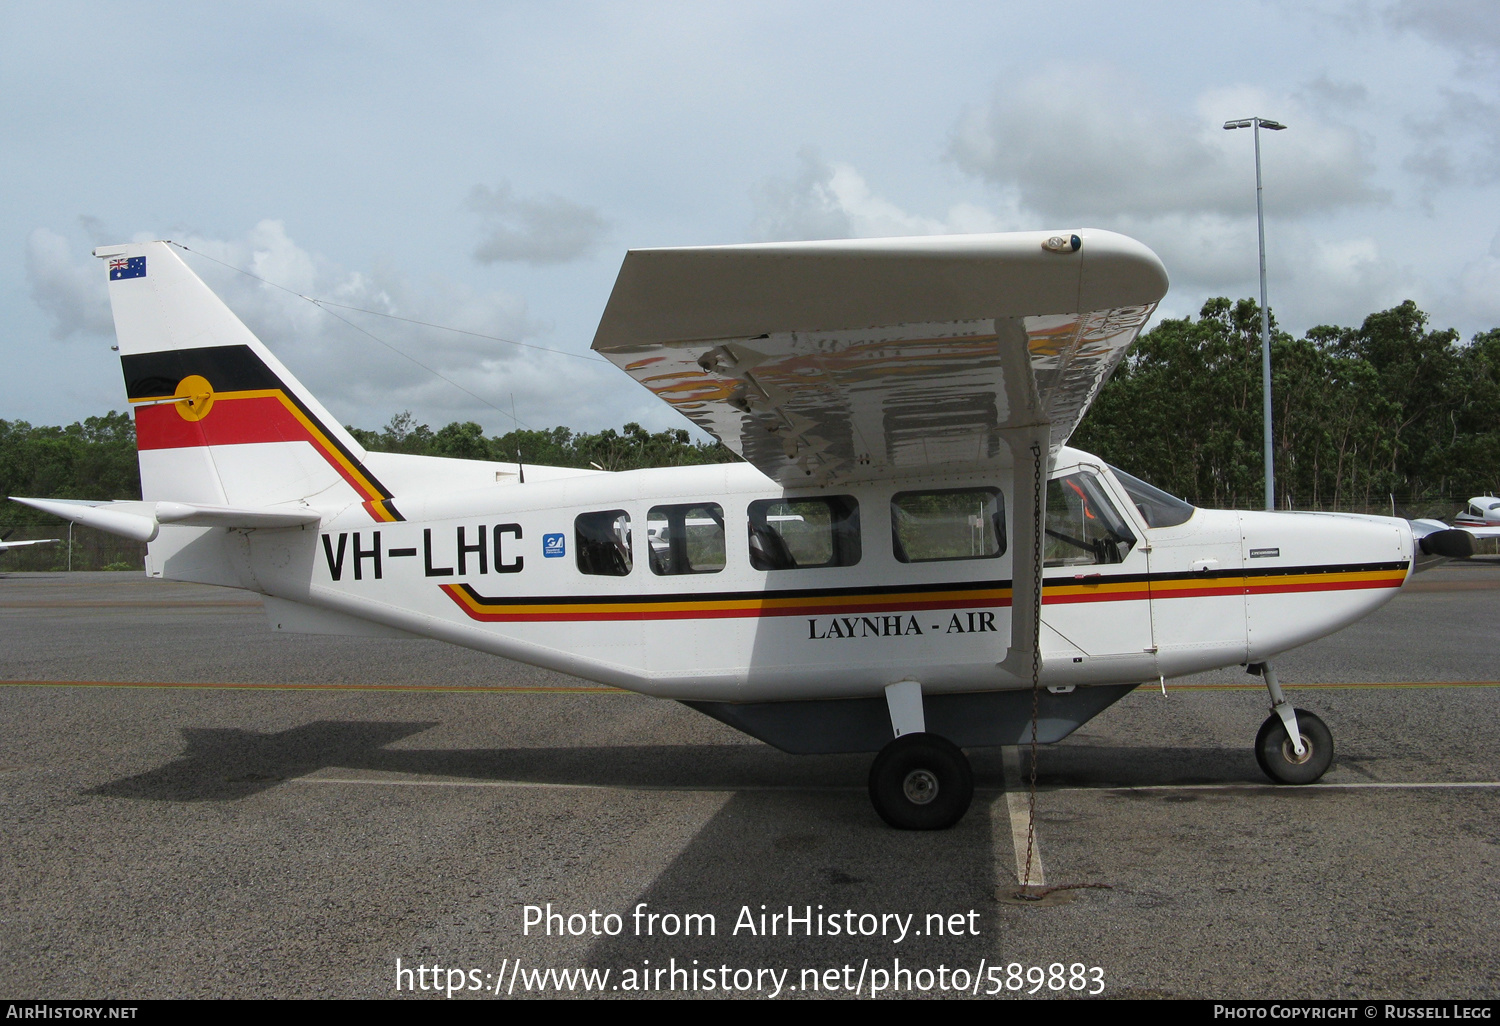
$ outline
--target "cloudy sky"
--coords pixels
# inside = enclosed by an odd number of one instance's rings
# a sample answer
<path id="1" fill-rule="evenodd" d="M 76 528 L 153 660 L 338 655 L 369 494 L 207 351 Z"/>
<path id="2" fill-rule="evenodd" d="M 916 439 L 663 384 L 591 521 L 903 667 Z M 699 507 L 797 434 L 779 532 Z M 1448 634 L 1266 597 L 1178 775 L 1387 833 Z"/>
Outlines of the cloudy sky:
<path id="1" fill-rule="evenodd" d="M 1156 249 L 1173 279 L 1164 315 L 1194 314 L 1206 297 L 1257 292 L 1252 134 L 1221 130 L 1224 120 L 1260 114 L 1290 127 L 1262 137 L 1272 306 L 1287 329 L 1351 322 L 1409 297 L 1464 336 L 1500 325 L 1500 21 L 1490 0 L 1352 0 L 1346 3 L 686 3 L 676 4 L 0 3 L 0 418 L 59 424 L 124 406 L 103 277 L 92 245 L 168 237 L 203 255 L 186 259 L 342 420 L 374 428 L 405 408 L 435 426 L 463 418 L 506 431 L 512 398 L 522 423 L 593 430 L 635 419 L 653 428 L 687 424 L 587 349 L 625 250 L 633 247 L 1089 226 L 1126 232 Z M 407 319 L 322 309 L 225 267 L 226 263 L 303 294 Z"/>

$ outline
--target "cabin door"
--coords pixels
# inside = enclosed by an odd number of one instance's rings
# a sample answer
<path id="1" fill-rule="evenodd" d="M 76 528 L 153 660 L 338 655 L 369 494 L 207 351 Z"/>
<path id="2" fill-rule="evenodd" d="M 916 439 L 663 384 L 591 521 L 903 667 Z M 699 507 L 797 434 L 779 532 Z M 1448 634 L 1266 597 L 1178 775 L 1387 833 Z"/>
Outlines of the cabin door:
<path id="1" fill-rule="evenodd" d="M 1043 612 L 1044 636 L 1055 633 L 1077 650 L 1071 657 L 1083 679 L 1128 681 L 1155 679 L 1156 668 L 1146 550 L 1093 469 L 1082 467 L 1049 481 L 1046 508 Z M 1070 658 L 1060 653 L 1052 658 Z"/>

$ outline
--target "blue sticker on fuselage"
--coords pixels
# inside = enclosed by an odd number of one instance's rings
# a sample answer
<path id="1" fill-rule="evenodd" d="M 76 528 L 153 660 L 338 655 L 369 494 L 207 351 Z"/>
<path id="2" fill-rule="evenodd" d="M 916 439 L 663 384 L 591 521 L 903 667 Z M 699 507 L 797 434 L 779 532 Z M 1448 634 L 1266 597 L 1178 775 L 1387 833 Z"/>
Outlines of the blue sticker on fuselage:
<path id="1" fill-rule="evenodd" d="M 543 557 L 552 558 L 563 557 L 565 553 L 565 534 L 559 533 L 555 534 L 543 534 Z"/>

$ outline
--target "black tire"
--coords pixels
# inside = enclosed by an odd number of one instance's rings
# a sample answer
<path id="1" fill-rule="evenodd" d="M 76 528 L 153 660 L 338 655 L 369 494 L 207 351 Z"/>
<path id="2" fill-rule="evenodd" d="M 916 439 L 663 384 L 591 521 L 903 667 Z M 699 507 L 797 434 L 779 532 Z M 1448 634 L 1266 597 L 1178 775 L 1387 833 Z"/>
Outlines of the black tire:
<path id="1" fill-rule="evenodd" d="M 1298 785 L 1314 783 L 1321 778 L 1331 765 L 1334 752 L 1331 732 L 1319 717 L 1303 709 L 1296 709 L 1295 714 L 1306 753 L 1300 761 L 1296 756 L 1289 736 L 1279 715 L 1273 713 L 1262 725 L 1257 735 L 1255 749 L 1258 762 L 1268 777 L 1277 783 Z"/>
<path id="2" fill-rule="evenodd" d="M 869 775 L 869 794 L 876 811 L 887 824 L 898 829 L 917 830 L 937 830 L 949 828 L 963 818 L 971 802 L 973 793 L 973 775 L 968 759 L 958 747 L 940 736 L 927 733 L 913 733 L 893 740 L 876 756 Z"/>

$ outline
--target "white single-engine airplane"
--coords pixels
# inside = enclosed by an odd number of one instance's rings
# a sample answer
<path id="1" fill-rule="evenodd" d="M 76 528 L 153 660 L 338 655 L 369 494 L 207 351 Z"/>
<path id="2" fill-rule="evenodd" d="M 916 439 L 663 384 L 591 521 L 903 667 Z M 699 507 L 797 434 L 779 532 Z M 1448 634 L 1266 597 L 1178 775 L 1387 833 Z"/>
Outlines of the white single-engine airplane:
<path id="1" fill-rule="evenodd" d="M 1261 673 L 1275 704 L 1255 743 L 1260 764 L 1275 782 L 1311 783 L 1331 764 L 1332 737 L 1317 716 L 1286 703 L 1269 659 L 1345 626 L 1390 600 L 1423 556 L 1461 555 L 1468 538 L 1379 516 L 1199 510 L 1064 443 L 1167 289 L 1162 263 L 1140 243 L 1102 230 L 630 251 L 626 257 L 592 347 L 746 459 L 738 464 L 601 473 L 366 452 L 163 241 L 102 248 L 129 401 L 135 405 L 143 500 L 95 503 L 18 499 L 70 520 L 148 542 L 147 575 L 258 591 L 275 631 L 431 637 L 685 704 L 791 753 L 876 752 L 868 787 L 877 812 L 897 828 L 942 829 L 963 817 L 974 787 L 964 748 L 1060 740 L 1141 683 L 1242 663 Z"/>
<path id="2" fill-rule="evenodd" d="M 1415 532 L 1434 532 L 1447 530 L 1454 537 L 1461 533 L 1473 539 L 1489 539 L 1500 538 L 1500 498 L 1491 495 L 1468 498 L 1463 510 L 1452 518 L 1452 527 L 1440 521 L 1428 519 L 1411 520 Z M 1458 555 L 1464 558 L 1473 555 L 1472 551 L 1461 553 L 1446 553 L 1451 556 Z"/>
<path id="3" fill-rule="evenodd" d="M 1491 538 L 1500 537 L 1500 499 L 1493 495 L 1471 497 L 1466 503 L 1464 510 L 1453 517 L 1453 527 L 1464 529 L 1476 538 Z"/>

